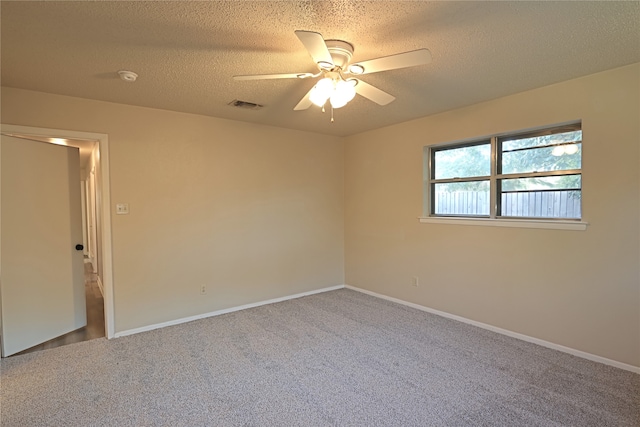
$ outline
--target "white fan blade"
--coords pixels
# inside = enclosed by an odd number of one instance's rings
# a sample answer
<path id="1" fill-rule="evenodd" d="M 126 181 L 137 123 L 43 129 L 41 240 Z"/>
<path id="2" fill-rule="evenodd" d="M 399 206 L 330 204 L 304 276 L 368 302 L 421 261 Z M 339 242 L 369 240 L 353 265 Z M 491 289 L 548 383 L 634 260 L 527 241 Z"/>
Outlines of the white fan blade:
<path id="1" fill-rule="evenodd" d="M 356 63 L 351 66 L 357 65 L 363 68 L 364 70 L 361 74 L 367 74 L 395 69 L 404 68 L 427 64 L 427 63 L 431 62 L 431 52 L 427 49 L 419 49 L 417 50 L 388 56 Z"/>
<path id="2" fill-rule="evenodd" d="M 251 75 L 241 75 L 233 76 L 234 80 L 254 80 L 273 79 L 277 79 L 298 78 L 302 79 L 307 78 L 315 76 L 310 73 L 288 73 L 286 74 L 273 74 Z"/>
<path id="3" fill-rule="evenodd" d="M 380 105 L 386 105 L 395 100 L 395 97 L 361 80 L 355 79 L 357 81 L 357 85 L 355 87 L 356 93 Z"/>
<path id="4" fill-rule="evenodd" d="M 311 91 L 313 90 L 313 86 L 312 89 L 308 91 L 305 95 L 294 108 L 294 110 L 298 111 L 299 110 L 304 110 L 308 109 L 312 104 L 312 100 L 311 102 L 310 97 Z"/>
<path id="5" fill-rule="evenodd" d="M 299 39 L 303 44 L 316 64 L 322 62 L 334 65 L 333 64 L 333 60 L 327 47 L 322 35 L 316 32 L 305 31 L 301 30 L 296 30 L 295 33 Z"/>

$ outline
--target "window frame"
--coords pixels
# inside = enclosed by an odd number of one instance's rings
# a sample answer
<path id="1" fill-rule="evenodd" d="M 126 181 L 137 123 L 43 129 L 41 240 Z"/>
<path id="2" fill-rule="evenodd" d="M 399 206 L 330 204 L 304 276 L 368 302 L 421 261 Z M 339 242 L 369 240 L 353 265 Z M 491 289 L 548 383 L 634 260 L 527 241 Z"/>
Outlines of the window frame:
<path id="1" fill-rule="evenodd" d="M 583 130 L 581 121 L 564 124 L 551 126 L 530 130 L 505 133 L 469 140 L 437 144 L 424 147 L 424 216 L 420 218 L 420 222 L 458 223 L 466 225 L 492 225 L 512 227 L 539 228 L 559 228 L 585 230 L 587 224 L 584 220 L 583 201 L 582 163 L 584 143 L 583 136 L 580 140 L 581 152 L 581 169 L 575 169 L 555 171 L 508 173 L 502 174 L 502 144 L 506 141 Z M 542 217 L 507 216 L 502 214 L 502 181 L 509 179 L 563 176 L 566 175 L 580 175 L 580 189 L 566 189 L 580 192 L 580 218 Z M 489 181 L 489 215 L 435 214 L 435 185 L 444 183 L 467 182 L 477 181 Z M 435 157 L 437 152 L 451 149 L 469 147 L 479 145 L 489 145 L 491 150 L 490 159 L 490 176 L 478 176 L 459 178 L 435 179 L 436 167 Z M 554 144 L 521 148 L 509 151 L 521 151 L 560 145 L 570 145 L 572 141 Z"/>
<path id="2" fill-rule="evenodd" d="M 491 188 L 493 188 L 491 181 L 494 169 L 494 155 L 492 138 L 488 139 L 485 138 L 468 142 L 441 144 L 434 146 L 427 147 L 429 159 L 427 175 L 428 175 L 427 192 L 428 196 L 427 209 L 429 216 L 440 217 L 447 217 L 482 218 L 490 218 L 490 215 L 477 215 L 435 214 L 435 191 L 433 191 L 435 184 L 440 184 L 462 182 L 468 182 L 489 181 L 490 187 L 490 206 L 493 205 Z M 471 147 L 480 145 L 490 145 L 491 149 L 491 156 L 490 175 L 466 177 L 462 178 L 457 177 L 441 179 L 435 179 L 435 157 L 437 152 L 446 150 Z"/>

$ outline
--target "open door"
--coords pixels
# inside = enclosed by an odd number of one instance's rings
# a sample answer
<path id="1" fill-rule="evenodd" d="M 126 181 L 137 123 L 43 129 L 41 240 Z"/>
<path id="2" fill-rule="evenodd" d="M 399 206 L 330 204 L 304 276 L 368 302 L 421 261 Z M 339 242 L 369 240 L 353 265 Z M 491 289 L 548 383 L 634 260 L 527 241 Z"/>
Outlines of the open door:
<path id="1" fill-rule="evenodd" d="M 75 148 L 16 138 L 2 135 L 0 149 L 0 296 L 2 323 L 2 356 L 6 357 L 82 327 L 86 325 L 86 317 L 82 247 L 77 245 L 82 242 L 81 200 L 79 191 L 80 173 L 79 149 Z"/>

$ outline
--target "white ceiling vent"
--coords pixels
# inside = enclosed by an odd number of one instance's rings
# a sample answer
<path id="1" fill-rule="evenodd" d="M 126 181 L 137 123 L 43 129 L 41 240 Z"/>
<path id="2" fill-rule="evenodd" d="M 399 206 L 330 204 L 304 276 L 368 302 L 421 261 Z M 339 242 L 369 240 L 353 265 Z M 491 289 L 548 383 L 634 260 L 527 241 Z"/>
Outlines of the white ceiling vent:
<path id="1" fill-rule="evenodd" d="M 232 101 L 228 104 L 228 105 L 239 108 L 247 109 L 252 110 L 258 110 L 264 107 L 263 105 L 258 104 L 250 102 L 238 100 L 237 99 Z"/>

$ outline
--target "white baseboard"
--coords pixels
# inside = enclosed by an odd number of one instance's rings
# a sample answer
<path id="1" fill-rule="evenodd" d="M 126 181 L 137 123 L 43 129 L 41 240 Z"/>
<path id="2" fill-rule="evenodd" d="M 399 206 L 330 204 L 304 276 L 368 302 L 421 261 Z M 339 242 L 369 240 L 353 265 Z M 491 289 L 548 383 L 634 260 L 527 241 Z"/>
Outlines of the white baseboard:
<path id="1" fill-rule="evenodd" d="M 169 321 L 137 328 L 116 332 L 114 337 L 117 338 L 157 329 L 189 322 L 197 320 L 220 315 L 243 310 L 270 304 L 281 302 L 288 300 L 295 299 L 311 295 L 340 289 L 344 289 L 345 285 L 334 286 L 305 292 L 283 297 L 247 304 L 240 306 L 210 312 Z"/>
<path id="2" fill-rule="evenodd" d="M 104 294 L 103 285 L 100 277 L 98 275 L 96 279 L 96 280 L 101 294 L 104 299 Z"/>
<path id="3" fill-rule="evenodd" d="M 311 295 L 345 288 L 414 308 L 423 311 L 478 327 L 484 329 L 535 344 L 582 358 L 640 374 L 640 367 L 635 366 L 603 357 L 522 334 L 452 314 L 363 289 L 348 285 L 338 285 L 325 288 L 243 305 L 187 317 L 137 328 L 122 331 L 115 333 L 114 337 L 117 338 L 193 321 L 206 318 L 243 310 Z M 98 276 L 98 284 L 102 293 L 102 284 Z"/>
<path id="4" fill-rule="evenodd" d="M 640 374 L 640 367 L 628 364 L 603 357 L 536 338 L 469 319 L 456 315 L 434 309 L 381 294 L 348 285 L 344 285 L 345 288 L 397 303 L 440 316 L 465 323 L 511 337 L 543 346 L 548 348 L 566 353 L 582 358 L 608 365 L 625 370 Z"/>

